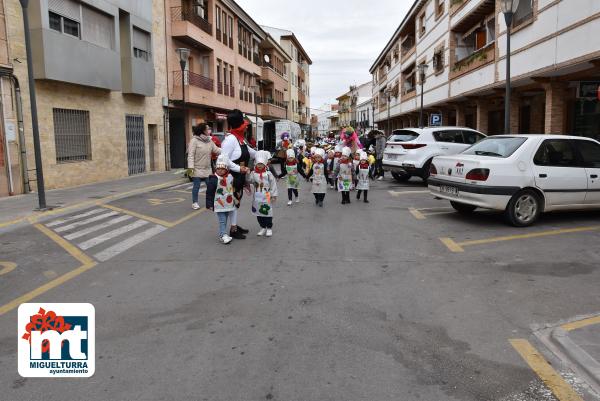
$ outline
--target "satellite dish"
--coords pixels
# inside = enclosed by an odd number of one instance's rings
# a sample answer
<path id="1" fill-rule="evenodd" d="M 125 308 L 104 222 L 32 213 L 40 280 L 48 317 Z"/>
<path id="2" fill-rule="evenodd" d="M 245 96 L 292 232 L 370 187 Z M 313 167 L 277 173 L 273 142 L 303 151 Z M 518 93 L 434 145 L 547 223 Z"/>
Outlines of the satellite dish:
<path id="1" fill-rule="evenodd" d="M 264 60 L 266 63 L 270 63 L 270 56 L 266 54 L 264 56 Z"/>

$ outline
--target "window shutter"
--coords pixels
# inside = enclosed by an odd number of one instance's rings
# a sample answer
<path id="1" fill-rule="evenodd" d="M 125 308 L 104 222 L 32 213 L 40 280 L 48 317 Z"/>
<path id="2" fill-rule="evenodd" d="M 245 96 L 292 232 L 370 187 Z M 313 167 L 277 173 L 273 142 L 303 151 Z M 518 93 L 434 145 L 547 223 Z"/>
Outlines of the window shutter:
<path id="1" fill-rule="evenodd" d="M 88 7 L 84 6 L 82 8 L 82 17 L 83 21 L 82 26 L 82 39 L 89 42 L 105 48 L 112 49 L 114 41 L 113 39 L 114 35 L 114 21 L 112 17 Z"/>
<path id="2" fill-rule="evenodd" d="M 150 34 L 138 28 L 134 27 L 133 30 L 133 47 L 150 53 Z"/>
<path id="3" fill-rule="evenodd" d="M 75 20 L 79 22 L 81 20 L 80 9 L 80 4 L 73 0 L 48 0 L 48 7 L 50 11 L 54 12 L 70 19 Z"/>

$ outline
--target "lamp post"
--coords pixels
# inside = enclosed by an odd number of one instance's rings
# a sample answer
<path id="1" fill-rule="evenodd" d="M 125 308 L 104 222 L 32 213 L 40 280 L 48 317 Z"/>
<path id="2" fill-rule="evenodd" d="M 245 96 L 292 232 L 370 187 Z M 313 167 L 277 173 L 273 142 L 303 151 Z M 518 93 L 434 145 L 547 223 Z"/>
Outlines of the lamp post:
<path id="1" fill-rule="evenodd" d="M 424 86 L 426 75 L 426 71 L 428 67 L 428 65 L 424 63 L 418 65 L 418 69 L 419 73 L 421 86 L 420 103 L 419 127 L 422 128 L 424 127 L 424 111 L 423 107 L 424 97 Z"/>
<path id="2" fill-rule="evenodd" d="M 28 77 L 32 123 L 32 132 L 34 145 L 34 149 L 36 169 L 36 174 L 38 198 L 38 210 L 47 210 L 45 193 L 45 189 L 41 151 L 37 109 L 36 93 L 33 69 L 33 62 L 31 46 L 31 39 L 29 27 L 29 23 L 28 10 L 29 0 L 20 0 L 22 9 L 26 50 Z"/>
<path id="3" fill-rule="evenodd" d="M 371 102 L 372 120 L 371 126 L 374 131 L 375 128 L 375 122 L 374 111 L 377 101 L 376 97 L 375 99 L 374 97 Z"/>
<path id="4" fill-rule="evenodd" d="M 385 93 L 387 97 L 387 108 L 388 112 L 387 125 L 387 135 L 388 137 L 391 133 L 390 128 L 390 112 L 391 94 L 392 92 L 390 88 L 387 88 L 385 92 Z"/>
<path id="5" fill-rule="evenodd" d="M 506 83 L 505 106 L 505 134 L 511 134 L 510 121 L 510 112 L 511 114 L 510 105 L 511 81 L 511 38 L 511 27 L 514 15 L 517 10 L 520 0 L 501 0 L 501 10 L 504 15 L 506 24 L 507 34 L 506 45 L 507 43 L 506 62 Z"/>
<path id="6" fill-rule="evenodd" d="M 186 108 L 185 91 L 185 71 L 189 57 L 190 53 L 190 49 L 184 48 L 177 48 L 176 51 L 179 57 L 181 70 L 181 74 L 182 78 L 181 77 L 182 93 L 182 105 L 184 125 L 184 140 L 187 140 L 187 116 L 185 106 Z"/>

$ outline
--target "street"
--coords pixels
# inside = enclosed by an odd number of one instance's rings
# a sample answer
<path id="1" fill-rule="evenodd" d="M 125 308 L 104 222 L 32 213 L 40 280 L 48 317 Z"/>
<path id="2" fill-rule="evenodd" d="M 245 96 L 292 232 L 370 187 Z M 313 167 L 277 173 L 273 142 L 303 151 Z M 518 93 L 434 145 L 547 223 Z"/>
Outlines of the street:
<path id="1" fill-rule="evenodd" d="M 303 183 L 300 203 L 288 208 L 285 197 L 279 197 L 274 214 L 274 237 L 258 238 L 256 219 L 250 214 L 250 198 L 244 198 L 238 222 L 251 231 L 247 239 L 225 247 L 218 242 L 216 217 L 209 210 L 192 211 L 188 183 L 183 182 L 43 217 L 34 223 L 5 228 L 0 235 L 0 383 L 2 400 L 133 400 L 503 400 L 598 400 L 593 383 L 571 362 L 553 352 L 547 330 L 573 322 L 599 313 L 600 212 L 546 214 L 536 226 L 520 229 L 506 225 L 499 214 L 480 210 L 469 217 L 456 213 L 446 201 L 435 200 L 418 178 L 399 185 L 389 178 L 371 183 L 370 204 L 357 201 L 353 191 L 351 205 L 340 205 L 341 196 L 329 189 L 323 209 L 315 207 L 309 184 Z M 21 378 L 17 371 L 17 306 L 23 302 L 93 303 L 96 311 L 96 372 L 91 379 L 54 379 Z M 285 195 L 285 182 L 281 181 L 280 195 Z M 597 346 L 586 344 L 592 356 Z"/>

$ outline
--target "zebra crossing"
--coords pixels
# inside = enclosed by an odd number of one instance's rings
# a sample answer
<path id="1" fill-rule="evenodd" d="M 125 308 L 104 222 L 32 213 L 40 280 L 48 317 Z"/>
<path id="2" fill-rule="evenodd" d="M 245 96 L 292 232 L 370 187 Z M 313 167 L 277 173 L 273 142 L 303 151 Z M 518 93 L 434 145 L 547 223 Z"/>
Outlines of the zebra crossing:
<path id="1" fill-rule="evenodd" d="M 83 212 L 43 223 L 45 226 L 72 243 L 82 250 L 91 255 L 98 261 L 103 262 L 108 260 L 145 241 L 166 230 L 165 226 L 106 208 L 100 207 Z"/>

